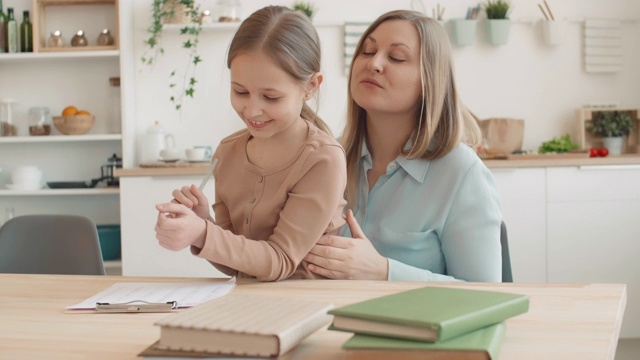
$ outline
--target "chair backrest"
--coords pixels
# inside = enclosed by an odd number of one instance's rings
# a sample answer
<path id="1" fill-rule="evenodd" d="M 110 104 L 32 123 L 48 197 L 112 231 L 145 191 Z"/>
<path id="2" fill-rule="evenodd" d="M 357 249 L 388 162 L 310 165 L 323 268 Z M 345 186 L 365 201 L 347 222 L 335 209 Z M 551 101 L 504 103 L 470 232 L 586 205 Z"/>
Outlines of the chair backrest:
<path id="1" fill-rule="evenodd" d="M 84 216 L 66 215 L 26 215 L 13 218 L 6 222 L 0 229 L 0 273 L 58 274 L 104 275 L 105 271 L 96 226 L 92 220 Z"/>
<path id="2" fill-rule="evenodd" d="M 502 251 L 502 282 L 513 282 L 513 278 L 511 266 L 509 249 L 507 231 L 505 223 L 502 220 L 501 227 L 500 236 L 500 240 Z"/>

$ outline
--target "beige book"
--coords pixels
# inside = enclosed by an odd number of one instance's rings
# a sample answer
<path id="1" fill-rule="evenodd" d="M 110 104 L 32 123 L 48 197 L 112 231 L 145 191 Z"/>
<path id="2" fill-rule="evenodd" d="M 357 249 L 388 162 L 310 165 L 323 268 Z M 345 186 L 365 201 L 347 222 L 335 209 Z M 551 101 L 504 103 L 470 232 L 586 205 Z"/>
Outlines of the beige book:
<path id="1" fill-rule="evenodd" d="M 286 353 L 311 334 L 331 322 L 332 316 L 326 313 L 334 306 L 328 303 L 261 296 L 257 295 L 229 295 L 207 302 L 179 313 L 173 314 L 156 322 L 161 328 L 161 333 L 157 348 L 167 350 L 193 351 L 206 353 L 273 357 Z"/>

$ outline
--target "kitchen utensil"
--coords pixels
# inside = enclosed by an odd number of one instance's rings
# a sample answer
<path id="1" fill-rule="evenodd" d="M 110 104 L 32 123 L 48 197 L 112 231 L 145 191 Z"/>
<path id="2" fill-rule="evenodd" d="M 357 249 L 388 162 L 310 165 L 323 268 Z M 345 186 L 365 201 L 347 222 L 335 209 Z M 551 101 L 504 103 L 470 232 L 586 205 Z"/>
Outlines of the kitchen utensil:
<path id="1" fill-rule="evenodd" d="M 173 135 L 169 133 L 162 127 L 157 120 L 153 125 L 150 126 L 140 140 L 140 148 L 139 163 L 146 163 L 157 162 L 161 150 L 166 149 L 166 148 L 171 149 L 175 147 L 175 139 Z"/>
<path id="2" fill-rule="evenodd" d="M 186 159 L 189 161 L 202 161 L 206 159 L 206 149 L 202 148 L 190 148 L 185 150 Z"/>
<path id="3" fill-rule="evenodd" d="M 199 187 L 200 190 L 203 190 L 204 187 L 208 181 L 212 174 L 214 169 L 218 162 L 218 158 L 214 159 L 206 175 L 203 179 Z"/>
<path id="4" fill-rule="evenodd" d="M 66 181 L 46 182 L 47 186 L 52 189 L 61 189 L 84 188 L 93 188 L 99 183 L 100 179 L 96 179 L 88 181 Z"/>
<path id="5" fill-rule="evenodd" d="M 170 162 L 179 160 L 182 154 L 182 152 L 176 149 L 172 148 L 164 148 L 166 149 L 162 149 L 159 153 L 161 160 Z"/>

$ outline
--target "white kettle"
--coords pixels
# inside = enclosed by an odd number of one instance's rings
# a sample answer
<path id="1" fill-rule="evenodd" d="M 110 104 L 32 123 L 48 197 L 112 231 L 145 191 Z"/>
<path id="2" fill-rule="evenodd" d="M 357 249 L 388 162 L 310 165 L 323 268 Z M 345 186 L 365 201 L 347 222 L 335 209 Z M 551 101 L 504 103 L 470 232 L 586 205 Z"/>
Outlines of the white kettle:
<path id="1" fill-rule="evenodd" d="M 173 135 L 166 132 L 164 128 L 157 121 L 148 128 L 146 132 L 142 135 L 140 143 L 139 160 L 138 158 L 139 163 L 143 163 L 158 162 L 160 155 L 160 151 L 166 148 L 175 148 L 175 139 Z"/>

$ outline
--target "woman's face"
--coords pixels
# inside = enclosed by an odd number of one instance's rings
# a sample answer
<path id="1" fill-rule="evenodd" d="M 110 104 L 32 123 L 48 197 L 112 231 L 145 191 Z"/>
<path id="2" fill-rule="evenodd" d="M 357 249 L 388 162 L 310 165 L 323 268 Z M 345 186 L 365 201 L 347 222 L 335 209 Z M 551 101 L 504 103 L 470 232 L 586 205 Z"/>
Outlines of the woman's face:
<path id="1" fill-rule="evenodd" d="M 420 67 L 420 41 L 418 32 L 414 25 L 408 21 L 402 20 L 390 20 L 381 24 L 366 38 L 360 51 L 356 56 L 352 69 L 350 88 L 354 101 L 369 113 L 374 112 L 392 114 L 415 114 L 421 94 Z"/>
<path id="2" fill-rule="evenodd" d="M 230 67 L 231 79 L 231 103 L 233 108 L 246 125 L 252 136 L 258 138 L 270 138 L 285 131 L 295 122 L 301 119 L 300 114 L 305 96 L 305 91 L 299 82 L 286 73 L 261 52 L 252 52 L 238 55 L 233 60 Z"/>

